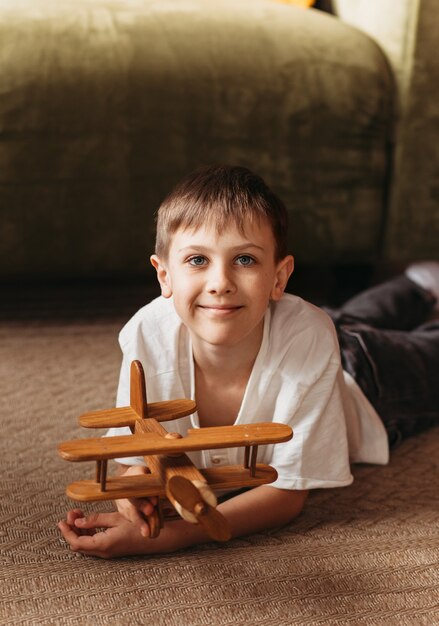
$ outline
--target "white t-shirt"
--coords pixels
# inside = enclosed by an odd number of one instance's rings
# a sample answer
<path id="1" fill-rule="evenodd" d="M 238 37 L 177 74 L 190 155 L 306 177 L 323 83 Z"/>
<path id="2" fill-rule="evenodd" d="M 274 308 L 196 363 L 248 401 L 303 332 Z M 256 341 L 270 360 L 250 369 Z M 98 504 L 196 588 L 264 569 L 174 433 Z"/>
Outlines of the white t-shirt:
<path id="1" fill-rule="evenodd" d="M 354 461 L 386 462 L 385 455 L 375 454 L 375 444 L 382 448 L 387 439 L 383 426 L 376 413 L 371 419 L 371 430 L 364 422 L 364 404 L 360 402 L 363 412 L 362 419 L 358 413 L 358 392 L 368 402 L 351 378 L 347 388 L 340 362 L 339 348 L 334 326 L 325 312 L 293 295 L 285 294 L 280 301 L 271 303 L 265 315 L 263 339 L 235 423 L 239 424 L 271 421 L 289 424 L 295 433 L 291 441 L 273 446 L 260 446 L 257 462 L 271 464 L 278 471 L 278 478 L 271 486 L 286 489 L 305 489 L 343 486 L 352 483 L 349 454 L 351 446 Z M 122 330 L 119 337 L 123 357 L 116 406 L 129 406 L 129 378 L 131 361 L 138 358 L 144 366 L 148 403 L 183 398 L 195 399 L 194 368 L 190 336 L 174 309 L 172 300 L 159 297 L 138 311 Z M 191 459 L 198 468 L 242 463 L 244 454 L 242 447 L 189 453 Z M 197 413 L 172 422 L 171 430 L 185 435 L 188 429 L 199 427 Z M 118 459 L 124 464 L 143 464 L 143 458 Z M 109 429 L 108 435 L 130 434 L 128 429 Z M 355 393 L 348 393 L 354 387 Z"/>

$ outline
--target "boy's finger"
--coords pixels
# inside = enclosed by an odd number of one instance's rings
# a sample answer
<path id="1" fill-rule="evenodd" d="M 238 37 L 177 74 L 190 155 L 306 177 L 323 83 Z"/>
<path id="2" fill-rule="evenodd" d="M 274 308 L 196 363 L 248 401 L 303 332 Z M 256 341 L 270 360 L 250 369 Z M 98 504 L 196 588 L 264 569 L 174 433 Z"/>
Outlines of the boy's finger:
<path id="1" fill-rule="evenodd" d="M 111 528 L 116 526 L 120 523 L 121 519 L 126 521 L 126 518 L 116 513 L 92 513 L 86 517 L 82 517 L 75 519 L 73 526 L 77 529 L 91 532 L 101 528 Z M 147 521 L 143 519 L 137 511 L 137 516 L 133 519 L 128 520 L 138 528 L 142 536 L 146 538 L 150 536 L 150 529 Z"/>
<path id="2" fill-rule="evenodd" d="M 147 516 L 153 514 L 155 506 L 151 499 L 143 498 L 130 498 L 130 501 L 133 506 Z"/>
<path id="3" fill-rule="evenodd" d="M 68 537 L 71 537 L 72 535 L 73 534 L 77 536 L 77 534 L 68 523 L 64 520 L 60 521 L 59 521 L 57 525 L 60 531 L 64 538 L 68 541 Z"/>
<path id="4" fill-rule="evenodd" d="M 74 526 L 79 528 L 86 529 L 106 528 L 110 528 L 117 525 L 117 520 L 114 513 L 92 513 L 86 516 L 75 518 L 74 522 Z"/>
<path id="5" fill-rule="evenodd" d="M 148 516 L 143 511 L 139 511 L 137 508 L 133 508 L 129 513 L 127 517 L 140 531 L 143 537 L 150 537 L 150 528 L 148 523 L 144 516 L 144 515 Z M 154 509 L 152 507 L 152 512 Z"/>
<path id="6" fill-rule="evenodd" d="M 79 535 L 64 521 L 60 521 L 58 526 L 64 538 L 68 543 L 72 551 L 93 555 L 91 554 L 97 554 L 95 536 L 87 535 Z"/>
<path id="7" fill-rule="evenodd" d="M 80 537 L 79 531 L 73 528 L 67 522 L 63 520 L 58 523 L 58 527 L 64 539 L 71 545 Z"/>
<path id="8" fill-rule="evenodd" d="M 84 517 L 84 513 L 79 509 L 68 510 L 66 517 L 67 524 L 74 525 L 76 519 L 83 517 Z"/>

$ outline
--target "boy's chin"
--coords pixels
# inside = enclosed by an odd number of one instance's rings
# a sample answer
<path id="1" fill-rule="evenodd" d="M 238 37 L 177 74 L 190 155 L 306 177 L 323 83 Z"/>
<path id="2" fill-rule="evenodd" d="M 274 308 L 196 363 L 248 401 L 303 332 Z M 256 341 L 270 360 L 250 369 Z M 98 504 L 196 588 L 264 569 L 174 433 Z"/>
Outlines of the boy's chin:
<path id="1" fill-rule="evenodd" d="M 230 332 L 230 329 L 214 327 L 209 327 L 195 333 L 190 332 L 193 344 L 198 342 L 218 348 L 231 348 L 242 347 L 244 351 L 249 347 L 257 343 L 259 347 L 262 340 L 262 330 L 258 327 L 252 330 L 247 327 L 235 332 Z"/>
<path id="2" fill-rule="evenodd" d="M 240 344 L 239 338 L 231 337 L 228 335 L 224 335 L 217 333 L 205 333 L 201 334 L 197 334 L 195 340 L 197 342 L 214 347 L 220 348 L 222 347 L 227 348 L 231 348 L 236 346 Z M 194 344 L 194 338 L 193 341 Z"/>

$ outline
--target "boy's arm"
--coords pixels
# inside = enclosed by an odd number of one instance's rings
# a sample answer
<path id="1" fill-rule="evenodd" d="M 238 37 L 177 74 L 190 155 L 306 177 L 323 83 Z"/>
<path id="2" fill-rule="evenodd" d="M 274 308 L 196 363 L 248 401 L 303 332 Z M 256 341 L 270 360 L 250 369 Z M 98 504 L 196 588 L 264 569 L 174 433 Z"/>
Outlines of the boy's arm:
<path id="1" fill-rule="evenodd" d="M 260 486 L 231 498 L 218 506 L 218 510 L 224 515 L 229 523 L 233 537 L 251 534 L 285 525 L 300 514 L 304 506 L 309 491 L 285 490 L 267 486 Z"/>
<path id="2" fill-rule="evenodd" d="M 233 497 L 218 505 L 217 510 L 225 517 L 229 524 L 233 538 L 244 536 L 283 526 L 299 515 L 303 508 L 308 495 L 308 491 L 301 491 L 283 490 L 268 486 L 260 486 Z M 180 535 L 180 530 L 177 531 L 175 537 L 176 545 L 175 549 L 179 549 L 205 542 L 211 541 L 199 525 L 189 524 L 182 520 L 181 529 L 184 525 L 189 527 Z M 180 524 L 179 519 L 175 524 Z"/>
<path id="3" fill-rule="evenodd" d="M 142 535 L 138 526 L 117 513 L 94 513 L 85 518 L 79 510 L 69 512 L 66 521 L 60 522 L 59 529 L 73 550 L 85 554 L 108 558 L 133 554 L 154 554 L 171 552 L 197 544 L 211 541 L 201 527 L 181 520 L 168 522 L 157 539 L 148 539 Z M 267 486 L 261 486 L 231 498 L 218 506 L 218 510 L 223 514 L 229 523 L 233 538 L 263 531 L 284 525 L 300 514 L 309 492 L 283 490 Z M 100 533 L 95 530 L 105 528 Z"/>

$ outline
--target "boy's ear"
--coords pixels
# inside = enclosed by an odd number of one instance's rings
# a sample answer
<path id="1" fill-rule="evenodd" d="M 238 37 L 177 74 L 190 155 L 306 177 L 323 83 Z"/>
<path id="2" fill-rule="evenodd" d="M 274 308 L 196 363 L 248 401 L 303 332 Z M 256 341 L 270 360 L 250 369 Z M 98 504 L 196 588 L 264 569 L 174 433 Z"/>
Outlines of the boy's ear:
<path id="1" fill-rule="evenodd" d="M 169 275 L 165 265 L 164 264 L 157 255 L 153 255 L 150 257 L 150 261 L 157 273 L 157 277 L 161 287 L 161 292 L 163 297 L 168 298 L 172 297 L 172 289 L 169 278 Z"/>
<path id="2" fill-rule="evenodd" d="M 294 270 L 294 258 L 292 255 L 288 255 L 278 263 L 277 267 L 276 272 L 275 282 L 271 294 L 271 299 L 275 301 L 280 300 L 286 288 L 289 278 Z"/>

